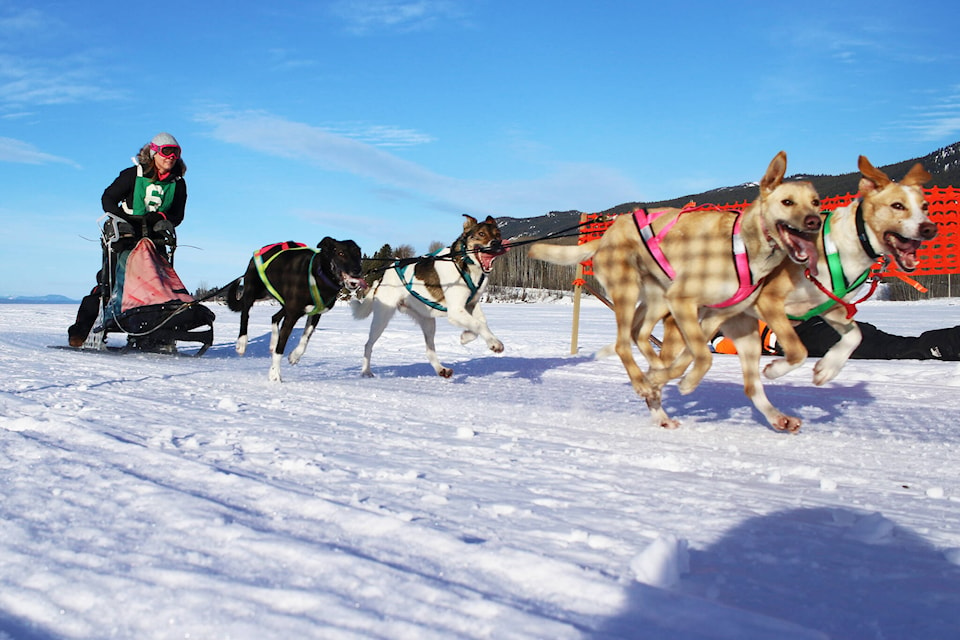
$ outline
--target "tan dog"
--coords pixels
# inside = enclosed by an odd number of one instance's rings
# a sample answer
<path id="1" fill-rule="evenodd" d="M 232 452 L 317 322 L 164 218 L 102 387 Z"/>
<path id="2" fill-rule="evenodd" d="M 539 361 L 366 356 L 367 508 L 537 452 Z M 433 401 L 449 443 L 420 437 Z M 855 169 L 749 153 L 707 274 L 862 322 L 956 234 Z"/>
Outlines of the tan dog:
<path id="1" fill-rule="evenodd" d="M 863 177 L 859 185 L 860 199 L 827 215 L 822 234 L 817 238 L 818 260 L 817 271 L 824 287 L 839 299 L 852 300 L 859 292 L 859 287 L 878 257 L 891 255 L 903 271 L 912 272 L 917 266 L 916 253 L 922 242 L 934 238 L 938 230 L 926 214 L 928 207 L 921 186 L 932 177 L 917 163 L 898 185 L 860 155 L 858 165 Z M 763 369 L 767 377 L 776 378 L 800 366 L 807 357 L 807 351 L 792 327 L 793 321 L 820 314 L 842 337 L 814 366 L 814 384 L 821 385 L 833 379 L 860 343 L 861 333 L 853 318 L 804 273 L 806 267 L 785 260 L 764 282 L 752 314 L 762 316 L 776 335 L 785 357 L 773 361 Z M 753 317 L 746 316 L 729 320 L 722 327 L 723 333 L 734 341 L 744 374 L 745 388 L 758 408 L 770 406 L 758 375 L 760 356 L 756 334 L 757 323 Z M 668 360 L 684 350 L 685 345 L 675 325 L 665 320 L 661 357 Z"/>
<path id="2" fill-rule="evenodd" d="M 864 155 L 857 160 L 862 176 L 859 185 L 859 199 L 831 213 L 824 229 L 830 249 L 824 249 L 824 234 L 818 239 L 819 259 L 818 271 L 827 281 L 821 284 L 841 299 L 851 300 L 858 291 L 857 287 L 844 292 L 843 281 L 851 284 L 864 277 L 879 257 L 891 256 L 903 272 L 913 272 L 917 266 L 917 251 L 924 242 L 936 237 L 937 227 L 927 216 L 928 206 L 921 186 L 932 177 L 919 163 L 914 165 L 900 183 L 893 182 L 886 174 L 874 167 Z M 773 272 L 764 287 L 760 298 L 771 299 L 774 306 L 779 304 L 777 297 L 784 299 L 786 313 L 793 318 L 801 319 L 813 310 L 838 332 L 842 338 L 814 366 L 814 384 L 821 385 L 834 379 L 862 339 L 859 328 L 844 306 L 835 303 L 795 265 L 785 264 Z M 787 358 L 774 360 L 763 371 L 770 378 L 779 377 L 800 365 L 807 355 L 806 349 L 793 331 L 786 333 L 786 340 L 776 334 Z M 831 287 L 830 276 L 838 267 L 842 267 L 842 274 L 836 274 L 841 280 L 836 287 Z M 833 252 L 838 262 L 831 268 L 827 258 Z"/>
<path id="3" fill-rule="evenodd" d="M 680 392 L 686 394 L 694 390 L 713 363 L 707 341 L 722 323 L 752 308 L 758 295 L 758 284 L 788 256 L 798 263 L 816 262 L 816 247 L 810 236 L 820 229 L 819 197 L 809 182 L 782 182 L 786 169 L 786 154 L 782 151 L 774 157 L 760 183 L 760 195 L 740 214 L 716 210 L 654 209 L 644 213 L 643 220 L 631 215 L 619 216 L 601 238 L 579 246 L 536 244 L 530 250 L 531 257 L 559 264 L 576 264 L 593 256 L 595 272 L 611 298 L 617 321 L 617 352 L 636 392 L 645 399 L 656 423 L 670 429 L 679 425 L 662 410 L 661 389 L 666 382 L 683 374 L 689 360 L 666 363 L 648 342 L 656 324 L 669 316 L 675 322 L 685 346 L 693 358 L 693 367 L 680 382 Z M 797 429 L 800 423 L 771 407 L 758 407 L 776 429 Z M 636 344 L 650 365 L 649 378 L 643 374 L 633 357 L 632 344 Z M 730 333 L 749 332 L 745 322 L 742 328 L 729 326 Z M 738 267 L 738 254 L 748 269 Z M 757 358 L 760 346 L 756 339 Z"/>

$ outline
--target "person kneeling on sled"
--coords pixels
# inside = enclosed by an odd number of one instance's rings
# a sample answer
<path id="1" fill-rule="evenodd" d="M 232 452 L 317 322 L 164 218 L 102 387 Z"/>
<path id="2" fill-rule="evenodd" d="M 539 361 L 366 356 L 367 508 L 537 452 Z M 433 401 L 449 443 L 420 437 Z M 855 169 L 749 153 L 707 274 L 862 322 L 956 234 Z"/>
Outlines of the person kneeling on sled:
<path id="1" fill-rule="evenodd" d="M 906 359 L 960 361 L 960 326 L 925 331 L 918 336 L 901 336 L 882 331 L 873 324 L 857 321 L 863 338 L 850 358 L 879 360 Z M 811 357 L 822 357 L 840 338 L 839 334 L 818 315 L 795 325 L 795 330 Z M 763 355 L 783 355 L 774 335 L 764 322 L 760 322 Z M 716 353 L 737 353 L 731 340 L 718 334 L 710 345 Z"/>
<path id="2" fill-rule="evenodd" d="M 163 251 L 172 241 L 175 229 L 184 219 L 187 191 L 184 175 L 187 168 L 181 156 L 181 146 L 170 133 L 160 133 L 141 148 L 132 166 L 122 170 L 116 179 L 104 190 L 101 201 L 104 212 L 116 215 L 123 221 L 118 226 L 119 238 L 112 243 L 112 252 L 116 255 L 133 248 L 142 237 L 148 237 Z M 83 345 L 99 314 L 100 302 L 113 275 L 104 273 L 102 269 L 97 275 L 97 284 L 90 293 L 82 299 L 75 323 L 68 328 L 69 345 L 76 347 Z"/>

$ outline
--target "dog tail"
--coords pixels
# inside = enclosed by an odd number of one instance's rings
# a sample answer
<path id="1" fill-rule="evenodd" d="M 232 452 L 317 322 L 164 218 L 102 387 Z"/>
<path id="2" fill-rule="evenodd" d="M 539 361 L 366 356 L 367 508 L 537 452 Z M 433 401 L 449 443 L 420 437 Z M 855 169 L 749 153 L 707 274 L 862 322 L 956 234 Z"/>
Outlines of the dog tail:
<path id="1" fill-rule="evenodd" d="M 350 301 L 350 306 L 354 319 L 363 319 L 369 316 L 372 311 L 375 291 L 375 287 L 373 287 L 368 290 L 366 294 L 362 299 L 352 298 Z"/>
<path id="2" fill-rule="evenodd" d="M 227 305 L 230 310 L 236 312 L 242 312 L 242 294 L 240 290 L 240 284 L 241 280 L 236 280 L 231 283 L 228 289 L 226 299 Z"/>
<path id="3" fill-rule="evenodd" d="M 600 240 L 598 239 L 579 245 L 559 245 L 543 243 L 533 244 L 529 250 L 528 255 L 533 258 L 551 263 L 563 265 L 575 265 L 589 259 L 595 254 L 599 247 Z"/>

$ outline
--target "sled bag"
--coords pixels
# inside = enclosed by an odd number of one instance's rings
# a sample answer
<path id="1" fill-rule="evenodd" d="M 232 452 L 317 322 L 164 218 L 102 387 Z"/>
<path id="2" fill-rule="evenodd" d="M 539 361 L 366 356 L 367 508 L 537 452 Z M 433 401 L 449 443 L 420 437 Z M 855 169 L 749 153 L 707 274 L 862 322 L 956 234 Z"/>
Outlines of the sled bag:
<path id="1" fill-rule="evenodd" d="M 174 302 L 191 302 L 195 299 L 188 293 L 182 282 L 169 263 L 158 251 L 152 241 L 144 237 L 129 253 L 121 254 L 118 261 L 115 287 L 110 301 L 110 305 L 115 315 L 143 306 Z"/>

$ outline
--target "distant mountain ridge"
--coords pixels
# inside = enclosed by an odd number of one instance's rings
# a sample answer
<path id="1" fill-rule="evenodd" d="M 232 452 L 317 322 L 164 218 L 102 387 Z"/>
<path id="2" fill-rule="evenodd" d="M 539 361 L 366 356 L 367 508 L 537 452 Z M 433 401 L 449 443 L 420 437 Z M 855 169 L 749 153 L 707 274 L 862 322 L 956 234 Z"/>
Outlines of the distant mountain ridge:
<path id="1" fill-rule="evenodd" d="M 42 296 L 16 296 L 0 297 L 0 304 L 74 304 L 80 302 L 62 295 L 51 294 Z"/>
<path id="2" fill-rule="evenodd" d="M 926 187 L 960 187 L 960 141 L 924 156 L 878 167 L 893 178 L 898 179 L 905 175 L 915 163 L 920 162 L 933 177 Z M 582 211 L 552 211 L 544 215 L 524 218 L 498 217 L 498 223 L 503 237 L 512 239 L 545 237 L 576 226 Z M 679 207 L 689 202 L 723 204 L 753 200 L 757 195 L 757 183 L 750 183 L 728 187 L 723 187 L 703 192 L 660 201 L 623 203 L 600 213 L 617 214 L 628 212 L 640 207 Z M 859 171 L 838 175 L 820 175 L 798 174 L 788 178 L 810 180 L 822 198 L 857 192 L 860 175 Z"/>

